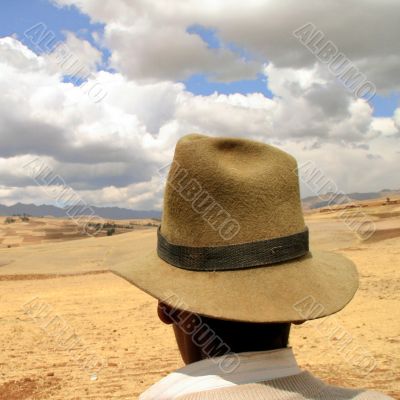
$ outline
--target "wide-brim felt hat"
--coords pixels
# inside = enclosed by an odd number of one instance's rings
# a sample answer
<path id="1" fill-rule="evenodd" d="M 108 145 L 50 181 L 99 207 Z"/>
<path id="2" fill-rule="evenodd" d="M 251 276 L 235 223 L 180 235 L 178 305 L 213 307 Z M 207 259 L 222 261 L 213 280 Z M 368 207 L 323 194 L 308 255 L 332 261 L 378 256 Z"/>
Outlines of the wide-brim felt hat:
<path id="1" fill-rule="evenodd" d="M 309 249 L 308 234 L 301 207 L 297 162 L 292 156 L 275 147 L 251 140 L 190 134 L 178 141 L 166 181 L 161 226 L 148 243 L 143 243 L 143 252 L 132 255 L 132 260 L 111 267 L 112 271 L 154 297 L 173 307 L 210 317 L 229 320 L 266 323 L 303 321 L 322 317 L 338 312 L 352 299 L 358 287 L 358 275 L 354 263 L 344 256 L 336 253 Z"/>

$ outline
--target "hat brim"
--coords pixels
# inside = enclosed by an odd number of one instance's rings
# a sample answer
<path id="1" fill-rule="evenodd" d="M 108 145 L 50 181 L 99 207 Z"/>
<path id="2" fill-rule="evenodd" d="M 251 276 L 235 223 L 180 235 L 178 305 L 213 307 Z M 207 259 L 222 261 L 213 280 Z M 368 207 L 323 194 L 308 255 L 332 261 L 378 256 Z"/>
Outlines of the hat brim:
<path id="1" fill-rule="evenodd" d="M 299 259 L 269 266 L 238 270 L 215 272 L 204 272 L 190 271 L 172 266 L 158 257 L 156 250 L 156 235 L 144 239 L 141 254 L 135 256 L 132 261 L 119 264 L 110 268 L 115 273 L 154 297 L 174 307 L 178 304 L 180 309 L 215 318 L 231 320 L 263 323 L 303 321 L 323 317 L 340 311 L 353 297 L 358 287 L 358 275 L 354 263 L 342 255 L 323 251 L 315 251 Z"/>

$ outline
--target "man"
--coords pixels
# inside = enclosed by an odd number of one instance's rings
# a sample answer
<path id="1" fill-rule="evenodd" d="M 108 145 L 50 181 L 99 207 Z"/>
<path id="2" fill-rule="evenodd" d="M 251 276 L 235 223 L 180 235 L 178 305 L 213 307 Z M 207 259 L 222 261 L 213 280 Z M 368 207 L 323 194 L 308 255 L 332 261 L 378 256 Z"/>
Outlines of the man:
<path id="1" fill-rule="evenodd" d="M 130 263 L 114 267 L 116 273 L 159 299 L 158 314 L 162 321 L 173 326 L 179 350 L 187 366 L 169 375 L 142 394 L 141 400 L 249 399 L 390 399 L 382 394 L 370 391 L 346 389 L 329 386 L 298 367 L 291 349 L 287 347 L 291 323 L 299 323 L 337 313 L 353 298 L 358 286 L 358 276 L 354 264 L 342 255 L 318 251 L 309 252 L 308 235 L 301 208 L 296 162 L 294 158 L 274 147 L 248 140 L 228 138 L 213 138 L 201 135 L 187 135 L 178 142 L 167 180 L 162 221 L 153 250 L 145 251 Z"/>

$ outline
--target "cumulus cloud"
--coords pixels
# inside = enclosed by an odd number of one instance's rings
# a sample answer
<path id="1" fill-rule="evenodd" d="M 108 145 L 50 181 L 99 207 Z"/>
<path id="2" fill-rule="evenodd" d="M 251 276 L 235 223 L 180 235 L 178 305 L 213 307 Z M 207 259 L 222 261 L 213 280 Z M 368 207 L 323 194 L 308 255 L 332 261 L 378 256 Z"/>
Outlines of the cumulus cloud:
<path id="1" fill-rule="evenodd" d="M 14 68 L 28 72 L 33 71 L 38 71 L 43 68 L 44 62 L 43 58 L 35 56 L 37 55 L 14 37 L 4 37 L 0 39 L 0 50 L 2 55 L 3 61 L 3 68 Z"/>
<path id="2" fill-rule="evenodd" d="M 240 94 L 226 95 L 196 96 L 186 93 L 181 96 L 181 100 L 177 107 L 176 113 L 176 117 L 180 124 L 184 126 L 187 131 L 204 131 L 218 136 L 222 131 L 227 136 L 259 136 L 265 138 L 274 136 L 273 129 L 273 115 L 277 105 L 275 102 L 259 94 L 252 94 L 245 96 Z"/>
<path id="3" fill-rule="evenodd" d="M 228 5 L 218 0 L 175 2 L 173 6 L 153 0 L 130 2 L 123 0 L 102 4 L 93 0 L 56 0 L 59 5 L 75 5 L 94 20 L 105 23 L 104 35 L 96 37 L 100 46 L 108 47 L 111 55 L 109 62 L 116 72 L 97 70 L 102 54 L 88 42 L 69 32 L 65 41 L 73 53 L 92 73 L 90 80 L 99 84 L 108 94 L 100 103 L 93 102 L 87 92 L 88 85 L 80 87 L 63 81 L 64 72 L 49 55 L 37 55 L 14 37 L 0 38 L 0 183 L 0 203 L 40 201 L 46 203 L 46 197 L 27 175 L 22 166 L 33 157 L 40 157 L 88 202 L 98 205 L 115 205 L 140 209 L 161 208 L 162 184 L 156 170 L 170 162 L 176 141 L 183 135 L 191 132 L 252 138 L 276 145 L 293 154 L 301 163 L 312 159 L 344 191 L 368 191 L 394 186 L 399 162 L 400 108 L 393 117 L 375 118 L 371 104 L 353 96 L 292 34 L 293 30 L 311 21 L 372 79 L 380 92 L 398 88 L 398 28 L 393 9 L 364 1 L 346 11 L 346 19 L 332 17 L 343 13 L 341 2 L 284 3 L 249 0 L 244 9 L 236 0 Z M 214 80 L 229 81 L 253 77 L 260 72 L 266 76 L 272 99 L 259 93 L 201 96 L 188 92 L 181 80 L 195 73 L 206 73 Z M 211 49 L 199 36 L 187 29 L 196 24 L 215 30 L 222 47 Z M 303 184 L 303 195 L 312 195 Z M 374 35 L 366 31 L 374 25 Z"/>
<path id="4" fill-rule="evenodd" d="M 224 49 L 208 49 L 206 44 L 199 36 L 185 32 L 185 26 L 177 26 L 173 24 L 166 26 L 143 25 L 139 23 L 129 28 L 112 26 L 106 28 L 106 44 L 114 49 L 110 61 L 112 66 L 118 69 L 131 79 L 156 81 L 161 80 L 183 80 L 196 73 L 208 73 L 214 81 L 231 81 L 255 78 L 261 67 L 254 62 L 247 62 L 228 50 Z M 126 57 L 129 52 L 130 56 Z"/>
<path id="5" fill-rule="evenodd" d="M 207 49 L 198 37 L 187 33 L 187 27 L 198 24 L 215 29 L 223 43 L 233 43 L 253 54 L 257 60 L 267 60 L 279 68 L 312 68 L 316 58 L 294 37 L 293 32 L 307 23 L 313 23 L 323 34 L 326 40 L 331 40 L 377 87 L 382 92 L 400 88 L 400 79 L 398 71 L 400 49 L 398 16 L 400 12 L 400 4 L 394 0 L 383 3 L 361 0 L 354 1 L 351 7 L 346 7 L 338 0 L 312 1 L 300 4 L 295 0 L 280 2 L 252 0 L 246 2 L 246 7 L 239 1 L 226 2 L 222 0 L 172 2 L 167 5 L 156 0 L 138 0 L 133 3 L 122 0 L 117 0 L 108 6 L 93 0 L 54 0 L 61 5 L 75 5 L 95 20 L 105 23 L 105 41 L 113 50 L 112 62 L 133 79 L 148 77 L 178 79 L 195 70 L 208 71 L 225 78 L 252 75 L 255 66 L 240 63 L 240 54 L 230 66 L 223 62 L 233 61 L 234 53 Z"/>
<path id="6" fill-rule="evenodd" d="M 15 160 L 25 155 L 39 156 L 51 160 L 52 168 L 77 188 L 100 188 L 111 183 L 118 187 L 149 179 L 156 169 L 157 154 L 153 157 L 153 150 L 146 145 L 148 134 L 145 127 L 135 114 L 105 103 L 99 106 L 92 102 L 82 89 L 69 83 L 63 83 L 58 75 L 51 74 L 43 57 L 35 55 L 15 39 L 11 39 L 14 49 L 10 57 L 9 39 L 4 53 L 1 46 L 0 87 L 3 94 L 0 100 L 0 156 L 4 166 L 2 182 L 6 182 L 10 185 L 26 185 L 26 178 L 13 174 L 14 168 L 7 173 L 6 159 L 15 167 Z M 111 81 L 115 78 L 110 74 L 105 73 L 97 78 L 106 84 L 109 77 Z M 30 71 L 24 64 L 30 59 L 35 68 Z M 21 53 L 20 58 L 14 56 L 18 48 Z"/>
<path id="7" fill-rule="evenodd" d="M 85 79 L 92 73 L 101 62 L 102 58 L 102 53 L 86 40 L 79 38 L 72 32 L 65 32 L 66 38 L 64 42 L 56 44 L 49 53 L 43 56 L 49 61 L 47 66 L 56 72 L 63 73 L 63 75 L 69 75 Z M 42 34 L 45 35 L 46 31 Z"/>
<path id="8" fill-rule="evenodd" d="M 199 3 L 191 2 L 185 3 L 165 4 L 139 1 L 128 5 L 125 1 L 116 1 L 111 9 L 99 5 L 94 2 L 56 1 L 60 5 L 75 5 L 91 15 L 93 19 L 106 23 L 104 36 L 102 43 L 113 50 L 109 63 L 131 79 L 148 81 L 167 80 L 182 80 L 196 73 L 206 73 L 215 81 L 231 81 L 255 78 L 262 67 L 262 63 L 246 59 L 232 50 L 229 46 L 223 46 L 211 49 L 199 36 L 189 31 L 189 27 L 204 20 L 204 10 L 214 6 L 210 3 L 203 8 Z"/>

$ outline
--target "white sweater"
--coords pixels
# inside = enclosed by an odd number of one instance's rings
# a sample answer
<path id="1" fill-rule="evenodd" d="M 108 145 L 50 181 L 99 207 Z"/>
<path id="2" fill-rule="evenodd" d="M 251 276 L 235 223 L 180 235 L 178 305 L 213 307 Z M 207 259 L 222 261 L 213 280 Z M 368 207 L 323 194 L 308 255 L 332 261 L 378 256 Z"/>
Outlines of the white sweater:
<path id="1" fill-rule="evenodd" d="M 387 400 L 391 398 L 376 392 L 357 389 L 347 389 L 327 385 L 307 372 L 301 370 L 298 366 L 291 348 L 285 348 L 271 351 L 241 353 L 227 356 L 203 360 L 186 366 L 170 374 L 148 389 L 140 396 L 140 400 L 239 400 L 259 400 L 263 399 L 280 400 L 320 399 L 335 400 L 344 399 L 365 400 Z M 235 368 L 226 368 L 232 366 Z"/>

